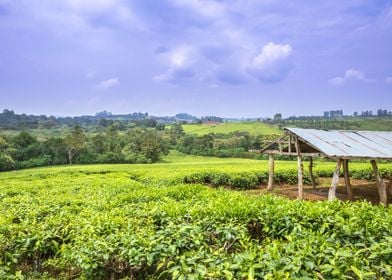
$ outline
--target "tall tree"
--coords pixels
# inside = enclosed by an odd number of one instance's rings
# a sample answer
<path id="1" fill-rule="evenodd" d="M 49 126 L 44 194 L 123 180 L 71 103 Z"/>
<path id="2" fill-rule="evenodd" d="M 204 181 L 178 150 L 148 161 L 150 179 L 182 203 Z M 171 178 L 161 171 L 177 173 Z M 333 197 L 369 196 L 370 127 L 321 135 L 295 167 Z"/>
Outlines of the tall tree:
<path id="1" fill-rule="evenodd" d="M 171 125 L 170 130 L 170 141 L 172 145 L 176 145 L 178 141 L 181 137 L 185 135 L 184 129 L 180 123 L 175 123 Z"/>
<path id="2" fill-rule="evenodd" d="M 6 141 L 6 140 L 1 137 L 0 138 L 0 171 L 2 170 L 6 170 L 13 169 L 15 165 L 15 163 L 11 156 L 9 155 L 7 151 L 8 145 Z"/>
<path id="3" fill-rule="evenodd" d="M 34 136 L 25 131 L 22 131 L 17 135 L 10 140 L 11 147 L 13 148 L 10 153 L 13 159 L 17 161 L 26 161 L 39 156 L 40 154 L 40 144 Z"/>
<path id="4" fill-rule="evenodd" d="M 126 161 L 136 163 L 146 163 L 157 162 L 162 154 L 168 154 L 168 149 L 160 133 L 153 129 L 143 129 L 137 128 L 130 130 L 127 134 L 127 140 L 128 144 L 123 148 L 122 152 L 124 156 Z"/>
<path id="5" fill-rule="evenodd" d="M 72 161 L 74 157 L 84 146 L 86 138 L 86 136 L 82 128 L 78 125 L 77 124 L 67 136 L 65 139 L 65 141 L 67 149 L 69 164 L 72 164 Z"/>

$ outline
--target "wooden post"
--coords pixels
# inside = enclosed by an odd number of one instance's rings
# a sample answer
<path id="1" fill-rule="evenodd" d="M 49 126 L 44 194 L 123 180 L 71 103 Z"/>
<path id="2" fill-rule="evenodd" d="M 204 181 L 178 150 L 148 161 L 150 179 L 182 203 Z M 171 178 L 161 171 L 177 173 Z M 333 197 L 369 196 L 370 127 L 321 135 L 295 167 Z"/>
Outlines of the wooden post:
<path id="1" fill-rule="evenodd" d="M 377 164 L 375 160 L 372 160 L 370 161 L 373 169 L 373 172 L 375 176 L 377 184 L 380 199 L 380 203 L 387 205 L 387 200 L 386 187 L 384 183 L 383 179 L 382 179 L 378 169 Z"/>
<path id="2" fill-rule="evenodd" d="M 288 147 L 288 152 L 291 156 L 291 154 L 292 150 L 291 152 L 292 139 L 290 134 L 289 133 Z"/>
<path id="3" fill-rule="evenodd" d="M 298 197 L 301 201 L 303 198 L 303 168 L 302 157 L 300 154 L 298 157 L 297 155 L 298 171 Z"/>
<path id="4" fill-rule="evenodd" d="M 295 138 L 295 144 L 297 155 L 298 174 L 298 197 L 301 201 L 303 198 L 303 164 L 302 159 L 299 142 L 298 143 L 298 138 Z"/>
<path id="5" fill-rule="evenodd" d="M 272 154 L 270 154 L 269 157 L 269 174 L 267 190 L 272 190 L 273 188 L 274 169 L 274 159 Z"/>
<path id="6" fill-rule="evenodd" d="M 341 163 L 341 158 L 337 159 L 337 162 L 335 170 L 333 176 L 330 188 L 329 187 L 328 200 L 331 201 L 336 199 L 336 188 L 338 184 L 339 180 L 340 171 Z"/>
<path id="7" fill-rule="evenodd" d="M 389 192 L 389 193 L 392 197 L 392 176 L 391 174 L 388 186 Z"/>
<path id="8" fill-rule="evenodd" d="M 343 159 L 343 166 L 344 176 L 345 184 L 348 196 L 348 197 L 351 201 L 353 198 L 353 191 L 351 185 L 349 176 L 348 159 Z"/>
<path id="9" fill-rule="evenodd" d="M 316 188 L 316 184 L 315 179 L 313 173 L 313 159 L 311 156 L 309 159 L 309 172 L 311 180 L 313 190 L 314 189 Z"/>

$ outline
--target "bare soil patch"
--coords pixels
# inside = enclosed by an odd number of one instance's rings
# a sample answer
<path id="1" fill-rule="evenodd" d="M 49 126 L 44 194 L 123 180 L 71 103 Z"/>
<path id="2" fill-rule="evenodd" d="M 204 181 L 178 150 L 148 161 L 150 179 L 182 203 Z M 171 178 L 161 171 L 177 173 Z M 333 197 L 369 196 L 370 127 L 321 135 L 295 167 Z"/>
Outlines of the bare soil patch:
<path id="1" fill-rule="evenodd" d="M 374 204 L 379 204 L 379 196 L 377 187 L 375 182 L 364 180 L 356 180 L 352 179 L 351 182 L 354 197 L 353 198 L 354 201 L 363 200 L 369 201 Z M 314 188 L 310 186 L 304 186 L 304 200 L 315 201 L 328 200 L 328 195 L 329 185 L 331 182 L 331 178 L 318 178 L 318 187 Z M 292 199 L 297 199 L 298 190 L 296 185 L 290 185 L 285 184 L 281 185 L 274 185 L 273 193 Z M 337 198 L 344 201 L 349 200 L 344 183 L 344 179 L 340 179 L 336 194 Z M 266 185 L 260 185 L 259 188 L 246 191 L 247 193 L 257 195 L 267 193 Z M 392 204 L 392 190 L 390 187 L 390 181 L 384 180 L 387 187 L 388 204 Z"/>

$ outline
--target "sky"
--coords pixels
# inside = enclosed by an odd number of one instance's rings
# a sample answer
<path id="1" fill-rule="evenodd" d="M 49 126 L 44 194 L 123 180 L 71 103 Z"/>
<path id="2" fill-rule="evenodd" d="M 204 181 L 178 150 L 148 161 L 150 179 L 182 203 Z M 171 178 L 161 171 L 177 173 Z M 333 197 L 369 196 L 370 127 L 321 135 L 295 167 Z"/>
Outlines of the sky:
<path id="1" fill-rule="evenodd" d="M 0 0 L 0 109 L 11 109 L 18 113 L 58 115 L 86 115 L 105 110 L 115 113 L 148 112 L 152 115 L 164 116 L 184 112 L 198 116 L 213 115 L 224 117 L 264 117 L 279 113 L 286 117 L 294 115 L 320 115 L 326 110 L 342 109 L 347 115 L 357 111 L 384 109 L 392 110 L 392 1 L 380 0 L 278 1 L 266 0 L 32 0 Z"/>

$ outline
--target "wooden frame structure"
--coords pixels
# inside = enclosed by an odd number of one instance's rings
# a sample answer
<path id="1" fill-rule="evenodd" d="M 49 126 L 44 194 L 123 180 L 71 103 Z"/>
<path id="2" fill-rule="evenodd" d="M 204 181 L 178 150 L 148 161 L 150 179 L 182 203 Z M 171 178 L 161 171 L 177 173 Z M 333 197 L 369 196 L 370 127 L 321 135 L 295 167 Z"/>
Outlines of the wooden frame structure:
<path id="1" fill-rule="evenodd" d="M 360 132 L 344 131 L 339 131 L 339 135 L 337 131 L 331 131 L 332 136 L 337 135 L 338 139 L 330 137 L 327 131 L 285 128 L 285 134 L 281 137 L 268 145 L 263 149 L 257 152 L 269 155 L 269 177 L 267 189 L 272 191 L 274 183 L 273 181 L 274 175 L 274 155 L 294 156 L 297 157 L 298 180 L 298 198 L 303 200 L 303 162 L 304 158 L 309 158 L 309 173 L 313 188 L 316 188 L 316 183 L 313 172 L 313 157 L 324 157 L 336 160 L 336 164 L 328 194 L 328 200 L 332 200 L 336 199 L 336 190 L 339 179 L 341 166 L 343 166 L 344 181 L 349 199 L 353 199 L 353 192 L 350 181 L 349 172 L 349 159 L 365 159 L 370 161 L 377 185 L 381 204 L 387 205 L 387 188 L 381 176 L 375 159 L 392 159 L 392 133 L 385 138 L 382 147 L 384 148 L 382 155 L 376 154 L 373 157 L 369 150 L 373 149 L 379 153 L 380 148 L 378 147 L 379 143 L 374 142 L 373 138 L 369 137 L 366 141 L 358 141 L 357 147 L 352 147 L 354 137 L 350 136 L 350 133 L 360 134 Z M 352 152 L 344 147 L 357 148 L 353 151 L 360 151 L 361 145 L 366 147 L 368 154 L 359 155 Z M 392 194 L 392 181 L 389 185 Z M 322 135 L 317 135 L 318 131 Z M 391 155 L 387 154 L 391 150 Z"/>

